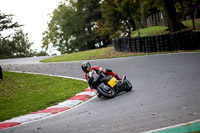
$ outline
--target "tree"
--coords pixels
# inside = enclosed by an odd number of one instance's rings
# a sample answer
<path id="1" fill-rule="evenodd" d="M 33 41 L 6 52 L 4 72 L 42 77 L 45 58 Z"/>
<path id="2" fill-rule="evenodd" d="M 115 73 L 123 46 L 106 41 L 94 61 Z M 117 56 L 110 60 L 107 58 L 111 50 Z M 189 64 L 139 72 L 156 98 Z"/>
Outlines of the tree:
<path id="1" fill-rule="evenodd" d="M 3 58 L 3 57 L 5 58 L 22 57 L 26 57 L 30 56 L 30 48 L 33 43 L 30 43 L 28 38 L 28 34 L 24 34 L 22 30 L 19 30 L 8 39 L 2 38 L 0 40 L 0 57 Z"/>
<path id="2" fill-rule="evenodd" d="M 183 24 L 180 22 L 180 18 L 179 20 L 178 18 L 175 7 L 175 2 L 174 4 L 173 0 L 161 0 L 161 3 L 163 7 L 164 12 L 166 16 L 167 20 L 169 24 L 169 28 L 170 32 L 174 32 L 182 29 L 183 28 L 184 28 Z"/>
<path id="3" fill-rule="evenodd" d="M 120 31 L 122 30 L 120 30 L 122 26 L 121 26 L 118 17 L 119 19 L 120 14 L 115 9 L 116 7 L 113 0 L 104 0 L 101 4 L 101 12 L 102 16 L 101 20 L 97 21 L 98 28 L 96 29 L 96 33 L 98 33 L 98 34 L 102 39 L 106 39 L 108 43 L 112 41 L 109 41 L 113 38 L 121 36 L 120 35 Z"/>
<path id="4" fill-rule="evenodd" d="M 160 12 L 161 8 L 160 1 L 158 0 L 139 0 L 140 4 L 140 9 L 141 13 L 140 17 L 141 15 L 141 22 L 142 28 L 145 28 L 146 26 L 146 18 L 150 15 L 155 14 Z"/>
<path id="5" fill-rule="evenodd" d="M 121 24 L 125 24 L 124 31 L 124 36 L 128 36 L 129 38 L 131 36 L 131 32 L 137 29 L 136 28 L 135 20 L 138 20 L 139 18 L 139 14 L 138 16 L 139 12 L 140 12 L 138 6 L 139 8 L 139 3 L 137 2 L 135 2 L 131 0 L 115 0 L 114 3 L 116 6 L 116 11 L 119 12 L 120 16 L 120 18 L 119 19 Z"/>
<path id="6" fill-rule="evenodd" d="M 18 30 L 20 31 L 16 32 L 12 38 L 11 42 L 16 49 L 15 48 L 14 55 L 16 57 L 25 57 L 29 56 L 30 52 L 30 48 L 33 43 L 30 43 L 28 38 L 28 34 L 26 33 L 25 35 L 22 30 Z"/>
<path id="7" fill-rule="evenodd" d="M 96 44 L 100 44 L 101 40 L 95 32 L 94 32 L 97 25 L 96 26 L 96 22 L 101 16 L 99 1 L 101 0 L 86 1 L 88 0 L 78 0 L 77 2 L 75 1 L 70 1 L 69 5 L 64 4 L 66 3 L 61 3 L 58 7 L 58 8 L 54 10 L 50 23 L 48 25 L 48 30 L 44 32 L 43 41 L 43 45 L 42 47 L 47 49 L 49 45 L 49 44 L 53 44 L 53 47 L 56 47 L 62 54 L 67 53 L 71 53 L 77 51 L 79 51 L 96 48 Z"/>
<path id="8" fill-rule="evenodd" d="M 177 1 L 176 2 L 176 11 L 179 13 L 181 13 L 181 17 L 183 17 L 180 19 L 185 20 L 186 18 L 186 16 L 190 16 L 193 22 L 193 29 L 195 29 L 194 20 L 194 19 L 198 18 L 200 14 L 199 11 L 199 5 L 200 7 L 199 2 L 199 0 L 193 0 L 187 1 L 189 0 L 179 0 Z"/>
<path id="9" fill-rule="evenodd" d="M 76 50 L 76 45 L 74 41 L 75 35 L 74 37 L 75 31 L 75 30 L 78 26 L 76 22 L 79 22 L 77 21 L 76 10 L 71 6 L 66 6 L 65 3 L 63 3 L 59 5 L 57 9 L 54 10 L 50 23 L 48 23 L 48 30 L 44 32 L 43 33 L 43 43 L 42 48 L 44 48 L 48 49 L 50 43 L 54 46 L 52 47 L 57 47 L 57 51 L 61 51 L 62 54 L 66 53 L 70 53 Z"/>
<path id="10" fill-rule="evenodd" d="M 97 27 L 97 23 L 96 22 L 101 19 L 100 3 L 100 0 L 94 0 L 90 1 L 86 0 L 78 0 L 77 5 L 77 12 L 79 16 L 83 16 L 82 19 L 83 27 L 85 35 L 84 36 L 82 39 L 85 40 L 85 44 L 87 49 L 95 49 L 97 44 L 99 48 L 101 46 L 100 44 L 102 40 L 100 39 L 98 35 L 94 32 Z"/>
<path id="11" fill-rule="evenodd" d="M 195 8 L 194 17 L 195 19 L 200 18 L 200 0 L 195 0 Z"/>
<path id="12" fill-rule="evenodd" d="M 200 3 L 199 5 L 200 0 L 188 0 L 190 1 L 186 0 L 176 0 L 175 6 L 176 8 L 177 13 L 180 13 L 181 14 L 181 18 L 182 20 L 186 20 L 186 16 L 191 16 L 192 19 L 194 17 L 195 19 L 200 17 L 199 9 L 200 5 Z"/>
<path id="13" fill-rule="evenodd" d="M 101 5 L 102 17 L 101 21 L 98 22 L 99 26 L 98 32 L 100 36 L 105 36 L 103 37 L 109 36 L 109 39 L 115 38 L 121 36 L 131 36 L 131 32 L 136 29 L 135 19 L 136 20 L 137 20 L 139 19 L 138 15 L 140 11 L 137 9 L 139 9 L 138 6 L 140 4 L 136 2 L 131 0 L 104 0 Z"/>
<path id="14" fill-rule="evenodd" d="M 30 55 L 30 45 L 31 47 L 32 43 L 30 43 L 28 38 L 28 34 L 24 34 L 22 30 L 19 28 L 23 25 L 19 25 L 17 22 L 13 22 L 12 19 L 13 15 L 7 15 L 0 12 L 0 30 L 1 32 L 6 30 L 9 29 L 13 29 L 14 31 L 15 32 L 4 37 L 0 32 L 0 58 L 4 58 L 19 57 L 25 57 Z"/>
<path id="15" fill-rule="evenodd" d="M 144 1 L 142 0 L 140 0 L 140 4 L 141 12 L 141 24 L 143 28 L 146 27 L 146 19 L 145 14 Z"/>
<path id="16" fill-rule="evenodd" d="M 20 25 L 16 22 L 12 22 L 13 17 L 12 19 L 13 15 L 11 14 L 7 15 L 3 13 L 0 11 L 0 32 L 8 29 L 12 29 L 21 27 L 23 25 Z"/>

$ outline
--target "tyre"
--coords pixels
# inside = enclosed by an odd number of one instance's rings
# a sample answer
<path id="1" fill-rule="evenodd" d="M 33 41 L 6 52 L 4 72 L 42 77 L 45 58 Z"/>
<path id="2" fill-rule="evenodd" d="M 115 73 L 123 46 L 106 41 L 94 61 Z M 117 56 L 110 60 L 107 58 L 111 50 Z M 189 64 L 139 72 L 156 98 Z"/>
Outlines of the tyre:
<path id="1" fill-rule="evenodd" d="M 126 87 L 125 91 L 127 92 L 132 90 L 132 85 L 130 81 L 128 80 L 126 80 L 124 84 L 125 89 Z"/>
<path id="2" fill-rule="evenodd" d="M 112 88 L 108 91 L 104 90 L 103 88 L 97 87 L 97 91 L 98 93 L 106 98 L 111 98 L 115 97 L 117 93 L 114 88 Z"/>
<path id="3" fill-rule="evenodd" d="M 102 96 L 97 90 L 96 94 L 98 98 L 101 98 Z"/>

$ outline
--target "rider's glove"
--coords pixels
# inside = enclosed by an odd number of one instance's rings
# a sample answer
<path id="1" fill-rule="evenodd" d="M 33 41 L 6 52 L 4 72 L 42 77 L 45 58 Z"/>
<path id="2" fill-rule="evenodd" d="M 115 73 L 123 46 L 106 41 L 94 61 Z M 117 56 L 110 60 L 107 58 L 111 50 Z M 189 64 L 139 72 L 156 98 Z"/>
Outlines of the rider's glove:
<path id="1" fill-rule="evenodd" d="M 104 70 L 99 70 L 98 74 L 102 74 L 101 73 L 105 74 L 107 70 L 108 69 L 102 69 Z"/>
<path id="2" fill-rule="evenodd" d="M 103 72 L 104 73 L 102 70 L 99 70 L 98 73 L 100 76 Z"/>

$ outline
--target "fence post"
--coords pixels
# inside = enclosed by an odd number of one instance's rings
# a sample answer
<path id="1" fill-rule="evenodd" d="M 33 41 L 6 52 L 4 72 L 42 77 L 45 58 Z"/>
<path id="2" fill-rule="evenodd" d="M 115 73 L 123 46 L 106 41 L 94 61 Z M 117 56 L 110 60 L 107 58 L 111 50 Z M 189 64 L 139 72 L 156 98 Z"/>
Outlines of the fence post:
<path id="1" fill-rule="evenodd" d="M 161 19 L 161 26 L 164 26 L 164 19 L 162 11 L 160 15 Z"/>

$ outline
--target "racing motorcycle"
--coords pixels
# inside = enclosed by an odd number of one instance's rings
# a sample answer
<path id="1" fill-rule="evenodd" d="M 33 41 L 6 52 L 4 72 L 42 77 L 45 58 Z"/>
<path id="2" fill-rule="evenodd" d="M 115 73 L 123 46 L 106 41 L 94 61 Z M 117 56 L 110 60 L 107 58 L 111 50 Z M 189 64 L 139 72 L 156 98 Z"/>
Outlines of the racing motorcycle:
<path id="1" fill-rule="evenodd" d="M 97 96 L 100 97 L 102 96 L 106 98 L 112 98 L 116 96 L 119 93 L 123 91 L 125 91 L 127 92 L 132 90 L 132 85 L 130 81 L 126 79 L 125 75 L 122 79 L 123 80 L 118 80 L 110 75 L 105 75 L 104 72 L 100 71 L 92 70 L 94 71 L 89 72 L 88 77 L 88 84 L 90 85 L 91 89 L 93 89 L 97 90 Z"/>

